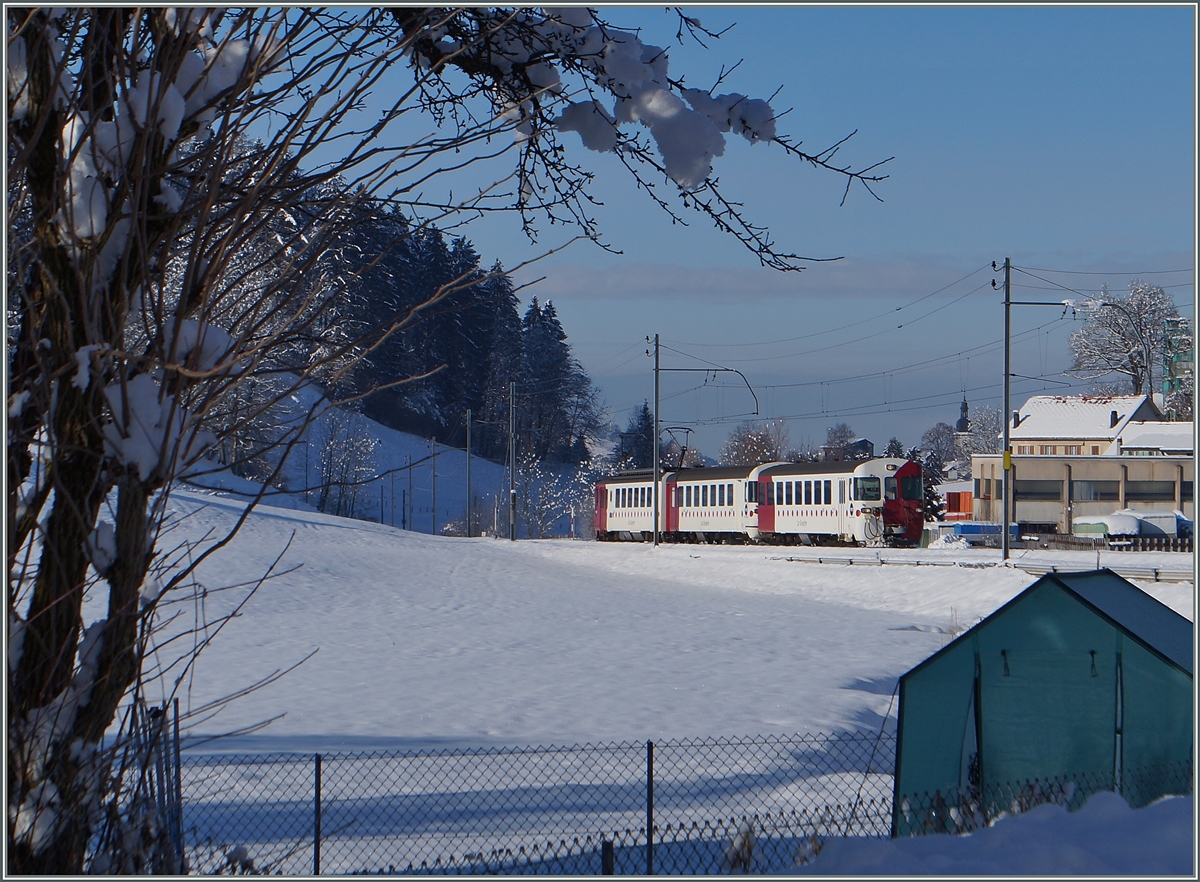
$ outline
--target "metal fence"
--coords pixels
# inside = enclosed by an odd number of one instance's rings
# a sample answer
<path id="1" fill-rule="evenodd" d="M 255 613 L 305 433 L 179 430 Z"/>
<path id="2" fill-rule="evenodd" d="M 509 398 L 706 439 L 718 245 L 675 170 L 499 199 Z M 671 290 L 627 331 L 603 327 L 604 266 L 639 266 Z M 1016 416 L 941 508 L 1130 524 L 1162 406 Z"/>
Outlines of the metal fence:
<path id="1" fill-rule="evenodd" d="M 819 839 L 831 836 L 886 837 L 890 832 L 894 735 L 847 734 L 688 740 L 534 748 L 307 755 L 183 756 L 182 775 L 185 845 L 190 872 L 492 874 L 784 873 L 812 859 Z"/>

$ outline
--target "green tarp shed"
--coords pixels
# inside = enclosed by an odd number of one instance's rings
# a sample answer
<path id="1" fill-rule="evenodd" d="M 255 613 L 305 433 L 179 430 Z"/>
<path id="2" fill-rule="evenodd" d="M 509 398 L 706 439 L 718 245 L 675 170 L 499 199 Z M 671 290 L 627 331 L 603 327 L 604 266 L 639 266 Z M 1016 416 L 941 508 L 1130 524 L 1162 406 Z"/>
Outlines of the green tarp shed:
<path id="1" fill-rule="evenodd" d="M 1008 603 L 901 677 L 892 833 L 899 836 L 922 832 L 961 832 L 983 824 L 1003 812 L 1018 811 L 1040 802 L 1055 801 L 1074 809 L 1098 789 L 1119 791 L 1134 808 L 1167 794 L 1191 792 L 1193 752 L 1193 624 L 1110 570 L 1046 575 Z"/>

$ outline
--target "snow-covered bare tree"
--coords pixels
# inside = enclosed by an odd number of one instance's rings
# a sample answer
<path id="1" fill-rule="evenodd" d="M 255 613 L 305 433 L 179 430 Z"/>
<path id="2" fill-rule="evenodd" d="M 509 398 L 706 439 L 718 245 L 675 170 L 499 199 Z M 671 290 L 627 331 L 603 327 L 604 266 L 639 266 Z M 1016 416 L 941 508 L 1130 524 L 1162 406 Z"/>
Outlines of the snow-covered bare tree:
<path id="1" fill-rule="evenodd" d="M 938 422 L 922 434 L 921 441 L 921 448 L 927 452 L 931 452 L 936 454 L 938 462 L 945 464 L 952 462 L 958 457 L 958 451 L 957 440 L 953 427 L 944 422 Z"/>
<path id="2" fill-rule="evenodd" d="M 178 687 L 187 663 L 147 669 L 162 605 L 231 534 L 174 559 L 159 545 L 173 481 L 272 401 L 230 394 L 253 378 L 293 375 L 292 392 L 318 374 L 333 387 L 356 362 L 454 291 L 455 281 L 364 328 L 343 323 L 341 306 L 357 272 L 335 258 L 345 231 L 368 198 L 408 213 L 405 236 L 436 222 L 444 228 L 488 212 L 511 212 L 532 238 L 541 225 L 566 223 L 596 242 L 602 237 L 590 213 L 590 172 L 560 136 L 574 131 L 587 149 L 614 153 L 650 201 L 677 218 L 694 211 L 745 245 L 764 266 L 796 271 L 805 259 L 781 248 L 721 190 L 712 169 L 731 135 L 769 144 L 870 189 L 879 173 L 834 164 L 834 149 L 811 155 L 776 131 L 777 112 L 763 99 L 685 88 L 666 51 L 607 24 L 588 9 L 243 7 L 229 8 L 6 7 L 9 336 L 7 470 L 7 872 L 33 875 L 172 870 L 143 846 L 157 820 L 143 811 L 123 813 L 121 776 L 110 762 L 130 731 L 114 724 L 123 701 L 168 699 Z M 457 173 L 480 164 L 496 170 L 464 197 Z M 94 624 L 82 618 L 87 593 L 106 607 Z M 286 451 L 304 432 L 301 422 L 271 442 Z M 706 36 L 696 19 L 681 15 L 679 33 Z"/>
<path id="3" fill-rule="evenodd" d="M 827 429 L 826 446 L 831 447 L 842 447 L 856 439 L 857 435 L 851 427 L 846 422 L 840 422 Z"/>
<path id="4" fill-rule="evenodd" d="M 1167 320 L 1179 316 L 1174 302 L 1162 288 L 1139 280 L 1130 283 L 1128 295 L 1121 297 L 1104 287 L 1097 297 L 1071 304 L 1078 310 L 1083 310 L 1086 317 L 1083 326 L 1071 335 L 1070 344 L 1073 358 L 1072 371 L 1082 377 L 1091 379 L 1117 374 L 1128 378 L 1132 395 L 1154 393 L 1154 365 L 1162 363 L 1164 338 Z"/>
<path id="5" fill-rule="evenodd" d="M 751 466 L 770 461 L 785 461 L 789 452 L 789 434 L 785 423 L 780 420 L 769 420 L 761 423 L 750 421 L 739 424 L 733 431 L 723 446 L 720 453 L 720 461 L 722 465 L 746 465 Z"/>
<path id="6" fill-rule="evenodd" d="M 993 454 L 1002 452 L 1002 437 L 1003 426 L 999 409 L 988 405 L 976 405 L 972 411 L 969 434 L 956 435 L 957 457 L 967 459 L 976 454 Z"/>
<path id="7" fill-rule="evenodd" d="M 339 408 L 329 408 L 310 427 L 307 442 L 317 449 L 317 466 L 320 484 L 315 504 L 320 512 L 352 518 L 357 515 L 357 507 L 367 484 L 377 477 L 379 469 L 375 461 L 375 452 L 380 442 L 369 433 L 367 421 L 361 414 Z"/>

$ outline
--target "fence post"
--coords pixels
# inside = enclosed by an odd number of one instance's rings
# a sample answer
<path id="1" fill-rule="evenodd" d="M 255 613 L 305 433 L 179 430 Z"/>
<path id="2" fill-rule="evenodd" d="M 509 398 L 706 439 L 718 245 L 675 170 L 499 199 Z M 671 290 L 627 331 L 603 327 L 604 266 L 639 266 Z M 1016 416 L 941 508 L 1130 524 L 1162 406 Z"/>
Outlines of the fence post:
<path id="1" fill-rule="evenodd" d="M 602 875 L 615 875 L 615 864 L 614 845 L 611 840 L 604 839 L 602 842 L 602 848 L 601 852 L 602 858 Z"/>
<path id="2" fill-rule="evenodd" d="M 646 875 L 653 875 L 654 871 L 653 851 L 654 835 L 654 746 L 652 740 L 647 740 L 647 809 L 646 832 L 647 837 L 646 850 Z"/>
<path id="3" fill-rule="evenodd" d="M 313 875 L 320 875 L 321 837 L 321 778 L 322 758 L 318 752 L 315 756 L 314 781 L 314 835 L 313 858 Z"/>
<path id="4" fill-rule="evenodd" d="M 179 698 L 175 697 L 174 702 L 174 749 L 175 779 L 174 783 L 175 797 L 174 825 L 178 858 L 179 872 L 187 874 L 187 863 L 183 832 L 182 786 L 181 763 Z"/>

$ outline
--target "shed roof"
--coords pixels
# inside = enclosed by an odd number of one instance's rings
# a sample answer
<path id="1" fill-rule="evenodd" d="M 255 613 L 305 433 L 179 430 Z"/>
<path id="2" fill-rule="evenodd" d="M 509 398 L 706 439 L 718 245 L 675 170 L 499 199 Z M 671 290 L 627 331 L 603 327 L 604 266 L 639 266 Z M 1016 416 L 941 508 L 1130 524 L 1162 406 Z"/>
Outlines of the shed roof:
<path id="1" fill-rule="evenodd" d="M 1193 676 L 1193 628 L 1192 623 L 1136 586 L 1109 570 L 1053 574 L 1043 577 L 1054 579 L 1129 634 Z"/>
<path id="2" fill-rule="evenodd" d="M 1109 569 L 1091 571 L 1046 574 L 1014 598 L 903 675 L 902 679 L 932 663 L 963 641 L 970 640 L 972 633 L 1015 606 L 1034 589 L 1048 582 L 1074 596 L 1122 631 L 1170 663 L 1193 677 L 1193 623 Z"/>
<path id="3" fill-rule="evenodd" d="M 1140 420 L 1154 420 L 1163 416 L 1147 395 L 1133 396 L 1033 396 L 1019 409 L 1020 423 L 1010 428 L 1010 437 L 1013 441 L 1035 439 L 1115 439 L 1135 417 Z M 1111 414 L 1116 411 L 1118 421 L 1113 426 Z"/>

